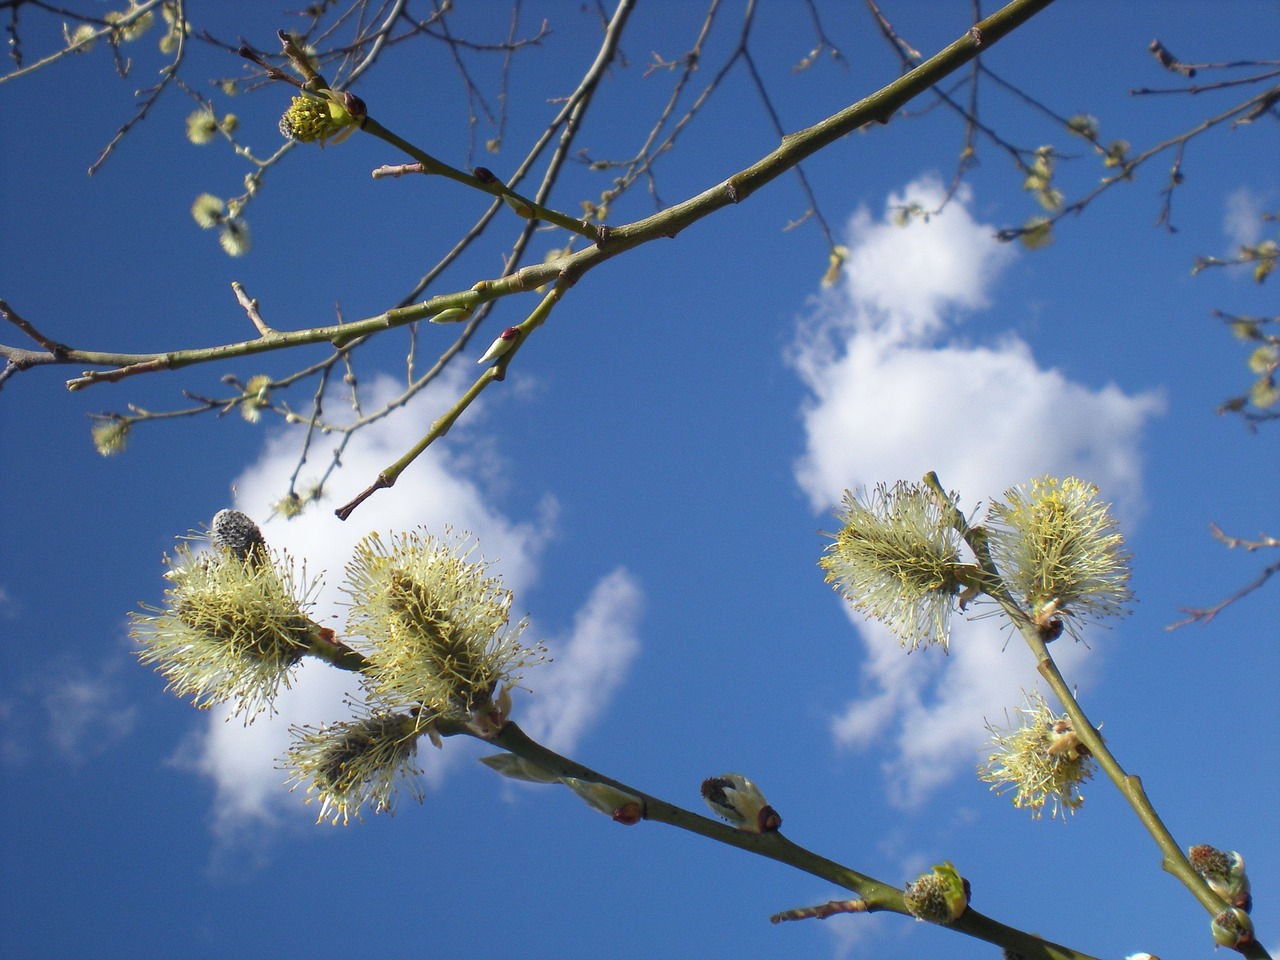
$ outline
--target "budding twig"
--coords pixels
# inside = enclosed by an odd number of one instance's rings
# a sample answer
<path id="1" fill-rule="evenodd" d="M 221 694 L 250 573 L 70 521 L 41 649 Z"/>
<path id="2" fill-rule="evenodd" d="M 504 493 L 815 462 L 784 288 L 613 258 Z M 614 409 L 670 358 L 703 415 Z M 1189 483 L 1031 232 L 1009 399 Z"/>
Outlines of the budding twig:
<path id="1" fill-rule="evenodd" d="M 244 309 L 249 318 L 256 328 L 264 337 L 273 335 L 277 332 L 263 320 L 259 311 L 259 302 L 255 299 L 249 298 L 242 285 L 238 282 L 233 281 L 231 285 L 237 300 Z"/>

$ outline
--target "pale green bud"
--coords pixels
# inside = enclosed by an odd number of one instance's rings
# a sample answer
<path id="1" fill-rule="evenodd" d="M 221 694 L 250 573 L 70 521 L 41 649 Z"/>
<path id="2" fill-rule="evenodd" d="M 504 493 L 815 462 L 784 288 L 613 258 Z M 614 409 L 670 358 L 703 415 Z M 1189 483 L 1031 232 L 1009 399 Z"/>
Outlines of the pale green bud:
<path id="1" fill-rule="evenodd" d="M 98 453 L 104 457 L 111 456 L 121 452 L 125 449 L 132 423 L 127 420 L 111 417 L 101 419 L 93 426 L 92 431 L 93 442 Z"/>
<path id="2" fill-rule="evenodd" d="M 1247 913 L 1238 908 L 1230 908 L 1214 917 L 1211 923 L 1211 932 L 1216 945 L 1237 949 L 1254 940 L 1254 932 L 1252 922 Z"/>
<path id="3" fill-rule="evenodd" d="M 1041 249 L 1050 245 L 1053 241 L 1053 231 L 1052 224 L 1046 217 L 1033 217 L 1026 222 L 1017 237 L 1025 248 L 1032 250 Z"/>
<path id="4" fill-rule="evenodd" d="M 243 220 L 233 217 L 227 217 L 221 223 L 221 228 L 219 232 L 219 242 L 225 252 L 232 257 L 239 257 L 248 252 L 252 244 L 251 234 L 247 224 Z"/>
<path id="5" fill-rule="evenodd" d="M 1067 122 L 1067 129 L 1077 135 L 1092 140 L 1098 138 L 1099 126 L 1097 117 L 1082 113 L 1071 116 Z"/>
<path id="6" fill-rule="evenodd" d="M 779 829 L 782 818 L 767 802 L 759 788 L 745 776 L 735 773 L 728 773 L 704 780 L 701 786 L 701 795 L 709 807 L 717 814 L 741 830 L 753 833 L 775 832 Z"/>
<path id="7" fill-rule="evenodd" d="M 212 141 L 219 130 L 218 122 L 215 116 L 209 109 L 202 107 L 189 115 L 186 120 L 186 137 L 192 144 L 203 145 Z"/>
<path id="8" fill-rule="evenodd" d="M 222 199 L 208 193 L 201 193 L 192 204 L 191 213 L 192 217 L 201 228 L 208 229 L 218 225 L 224 219 L 226 207 Z"/>
<path id="9" fill-rule="evenodd" d="M 512 753 L 501 753 L 479 757 L 479 761 L 504 777 L 524 782 L 541 783 L 559 783 L 562 778 L 543 767 Z"/>
<path id="10" fill-rule="evenodd" d="M 443 324 L 467 321 L 473 315 L 473 309 L 466 307 L 451 307 L 443 310 L 429 317 L 429 322 L 437 324 Z"/>
<path id="11" fill-rule="evenodd" d="M 565 777 L 560 780 L 593 808 L 609 816 L 615 821 L 628 826 L 638 823 L 644 816 L 644 804 L 640 797 L 607 784 L 570 777 Z"/>

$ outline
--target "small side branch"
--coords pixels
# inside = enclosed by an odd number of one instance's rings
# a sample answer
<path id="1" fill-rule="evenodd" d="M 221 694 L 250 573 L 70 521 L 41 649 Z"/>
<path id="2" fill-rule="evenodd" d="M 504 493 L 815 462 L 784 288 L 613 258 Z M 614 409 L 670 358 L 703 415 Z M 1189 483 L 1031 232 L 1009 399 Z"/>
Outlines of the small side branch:
<path id="1" fill-rule="evenodd" d="M 452 167 L 400 137 L 368 116 L 361 123 L 362 130 L 398 148 L 413 158 L 424 174 L 439 175 L 503 200 L 520 216 L 526 219 L 542 220 L 585 237 L 595 244 L 600 238 L 599 230 L 590 224 L 544 206 L 515 192 L 485 168 L 478 167 L 471 173 Z M 374 171 L 375 178 L 388 167 Z M 404 168 L 402 172 L 417 172 Z"/>
<path id="2" fill-rule="evenodd" d="M 0 300 L 0 316 L 14 325 L 50 354 L 54 360 L 67 356 L 71 352 L 71 348 L 42 334 L 37 328 L 11 308 L 7 302 Z"/>
<path id="3" fill-rule="evenodd" d="M 825 919 L 836 914 L 845 913 L 867 912 L 868 903 L 860 897 L 846 900 L 833 900 L 816 906 L 796 908 L 775 914 L 770 917 L 770 922 L 774 924 L 789 921 L 808 919 Z"/>
<path id="4" fill-rule="evenodd" d="M 382 471 L 374 482 L 349 502 L 334 511 L 338 519 L 346 520 L 361 503 L 378 490 L 393 486 L 399 476 L 427 447 L 446 434 L 461 415 L 491 383 L 505 379 L 507 367 L 532 332 L 542 325 L 571 282 L 563 275 L 554 288 L 548 292 L 528 318 L 516 327 L 510 328 L 510 345 L 477 379 L 449 410 L 433 422 L 427 433 L 402 457 Z"/>
<path id="5" fill-rule="evenodd" d="M 489 742 L 561 778 L 570 777 L 615 788 L 640 800 L 645 822 L 660 823 L 772 860 L 824 880 L 859 895 L 855 898 L 806 909 L 829 915 L 840 912 L 888 912 L 909 916 L 901 890 L 858 872 L 796 844 L 778 832 L 751 833 L 711 819 L 599 773 L 549 749 L 528 737 L 514 722 L 507 722 Z M 948 929 L 992 943 L 1029 960 L 1097 960 L 1094 957 L 1006 925 L 969 907 Z M 441 730 L 442 734 L 478 736 L 472 729 Z M 772 920 L 803 919 L 789 911 Z"/>
<path id="6" fill-rule="evenodd" d="M 232 288 L 238 302 L 246 312 L 250 320 L 261 335 L 265 337 L 274 335 L 278 333 L 264 321 L 260 314 L 258 301 L 249 297 L 240 282 L 232 282 Z"/>
<path id="7" fill-rule="evenodd" d="M 1191 623 L 1207 624 L 1225 609 L 1262 587 L 1270 578 L 1280 572 L 1280 561 L 1265 567 L 1255 579 L 1219 603 L 1207 608 L 1180 608 L 1180 612 L 1186 614 L 1185 618 L 1168 626 L 1165 630 L 1173 630 Z M 1211 530 L 1214 536 L 1230 549 L 1243 549 L 1249 552 L 1254 552 L 1261 549 L 1280 547 L 1280 538 L 1264 535 L 1255 540 L 1248 540 L 1227 535 L 1219 527 L 1211 524 Z"/>

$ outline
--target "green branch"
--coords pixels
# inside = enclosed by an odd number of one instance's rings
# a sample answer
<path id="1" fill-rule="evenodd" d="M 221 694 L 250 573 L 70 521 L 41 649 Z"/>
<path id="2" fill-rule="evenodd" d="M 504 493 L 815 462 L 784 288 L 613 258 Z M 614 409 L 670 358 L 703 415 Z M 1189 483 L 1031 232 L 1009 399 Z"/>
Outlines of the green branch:
<path id="1" fill-rule="evenodd" d="M 821 856 L 793 842 L 777 832 L 753 833 L 719 822 L 663 800 L 592 770 L 537 743 L 513 722 L 507 722 L 492 739 L 486 740 L 557 776 L 603 784 L 640 799 L 644 819 L 665 824 L 782 863 L 856 893 L 866 904 L 864 912 L 892 912 L 909 917 L 901 890 Z M 1097 960 L 1090 956 L 1005 925 L 970 908 L 947 927 L 1012 951 L 1029 960 Z M 439 731 L 445 735 L 460 733 L 476 736 L 474 732 L 460 725 Z"/>
<path id="2" fill-rule="evenodd" d="M 724 181 L 668 209 L 629 224 L 601 231 L 590 228 L 595 245 L 545 264 L 533 264 L 503 278 L 478 282 L 471 290 L 449 294 L 350 323 L 265 335 L 253 340 L 210 347 L 141 354 L 86 350 L 60 344 L 61 349 L 36 351 L 0 344 L 0 356 L 8 359 L 10 368 L 21 370 L 48 364 L 99 366 L 114 369 L 87 372 L 66 382 L 69 390 L 77 390 L 101 382 L 115 382 L 132 376 L 323 342 L 342 344 L 363 335 L 400 327 L 454 307 L 471 307 L 500 296 L 533 290 L 564 277 L 570 284 L 602 263 L 629 250 L 662 237 L 671 237 L 728 205 L 739 203 L 813 154 L 870 122 L 887 123 L 898 109 L 976 57 L 1054 1 L 1050 0 L 1013 0 L 936 55 L 878 91 L 813 126 L 785 138 L 776 150 Z M 459 180 L 497 196 L 509 193 L 503 185 L 482 183 L 470 175 L 454 170 Z M 417 150 L 371 120 L 368 131 L 411 152 Z M 551 222 L 552 211 L 512 194 Z M 436 165 L 441 176 L 448 167 L 424 153 L 414 159 Z M 559 223 L 579 234 L 584 223 Z M 6 320 L 16 316 L 7 306 L 0 305 Z"/>
<path id="3" fill-rule="evenodd" d="M 981 589 L 998 604 L 1027 644 L 1037 661 L 1037 669 L 1063 706 L 1079 739 L 1126 800 L 1161 851 L 1163 869 L 1181 881 L 1211 916 L 1217 916 L 1231 906 L 1214 892 L 1192 867 L 1186 855 L 1163 822 L 1146 793 L 1138 776 L 1127 773 L 1119 763 L 1096 727 L 1091 723 L 1049 651 L 1048 642 L 1058 633 L 1049 624 L 1039 625 L 1010 593 L 990 554 L 985 529 L 971 526 L 959 512 L 934 473 L 925 475 L 924 481 L 950 510 L 952 523 L 974 553 L 982 570 Z M 1244 956 L 1259 960 L 1270 960 L 1267 951 L 1254 940 L 1237 947 Z"/>
<path id="4" fill-rule="evenodd" d="M 416 160 L 424 174 L 442 176 L 503 200 L 523 218 L 543 220 L 585 237 L 592 242 L 599 240 L 603 229 L 544 206 L 511 190 L 484 167 L 476 168 L 476 173 L 470 173 L 450 166 L 405 140 L 370 117 L 366 117 L 360 124 L 362 130 L 398 148 Z"/>
<path id="5" fill-rule="evenodd" d="M 543 299 L 527 319 L 517 326 L 504 331 L 503 338 L 509 340 L 511 344 L 501 356 L 481 374 L 466 392 L 443 414 L 433 422 L 428 432 L 397 460 L 379 473 L 378 477 L 352 500 L 335 510 L 339 519 L 346 520 L 361 503 L 378 490 L 392 487 L 404 470 L 431 444 L 445 435 L 461 415 L 490 384 L 505 379 L 507 366 L 531 333 L 541 325 L 563 294 L 566 284 L 557 284 Z"/>

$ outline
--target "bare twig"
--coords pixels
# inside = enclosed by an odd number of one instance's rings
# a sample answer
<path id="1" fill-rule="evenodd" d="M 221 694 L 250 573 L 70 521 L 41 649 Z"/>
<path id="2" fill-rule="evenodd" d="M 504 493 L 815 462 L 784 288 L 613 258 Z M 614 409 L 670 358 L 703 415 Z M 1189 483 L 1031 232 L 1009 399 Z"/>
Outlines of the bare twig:
<path id="1" fill-rule="evenodd" d="M 1179 608 L 1187 617 L 1169 626 L 1165 630 L 1173 630 L 1191 623 L 1207 624 L 1224 610 L 1263 586 L 1270 578 L 1280 571 L 1280 561 L 1264 568 L 1258 577 L 1215 605 L 1205 608 Z M 1227 535 L 1216 524 L 1210 524 L 1212 535 L 1230 549 L 1242 549 L 1248 552 L 1280 547 L 1280 538 L 1262 534 L 1255 541 Z"/>
<path id="2" fill-rule="evenodd" d="M 776 924 L 782 922 L 806 919 L 825 919 L 836 914 L 847 913 L 866 912 L 868 905 L 866 901 L 860 897 L 851 899 L 829 901 L 823 904 L 807 907 L 795 908 L 775 914 L 770 917 L 770 922 Z"/>
<path id="3" fill-rule="evenodd" d="M 911 99 L 988 48 L 1052 0 L 1015 0 L 980 24 L 980 42 L 970 32 L 920 66 L 879 91 L 814 126 L 786 137 L 778 148 L 748 168 L 674 207 L 612 230 L 605 241 L 546 263 L 526 266 L 461 291 L 392 310 L 357 322 L 286 332 L 275 331 L 241 343 L 152 354 L 122 354 L 70 349 L 61 355 L 0 345 L 0 355 L 20 366 L 58 363 L 111 368 L 89 371 L 67 383 L 74 390 L 104 381 L 112 382 L 143 373 L 246 356 L 302 345 L 328 342 L 340 349 L 353 347 L 362 338 L 383 330 L 408 325 L 452 307 L 476 312 L 495 299 L 536 288 L 554 280 L 565 289 L 586 272 L 613 257 L 659 237 L 669 237 L 727 205 L 736 204 L 819 150 L 867 122 L 884 121 Z M 603 46 L 579 100 L 565 109 L 560 144 L 562 156 L 596 81 L 611 55 Z M 629 12 L 630 3 L 619 5 L 619 16 Z M 554 128 L 550 128 L 540 143 L 549 142 Z M 476 178 L 463 174 L 457 178 L 469 183 Z M 426 376 L 432 376 L 441 367 L 438 363 Z M 465 335 L 475 329 L 473 318 Z M 337 362 L 337 352 L 325 363 Z"/>
<path id="4" fill-rule="evenodd" d="M 265 337 L 277 333 L 261 318 L 258 300 L 249 298 L 242 285 L 238 282 L 233 282 L 232 286 L 236 299 L 245 310 L 250 320 L 261 335 Z"/>

